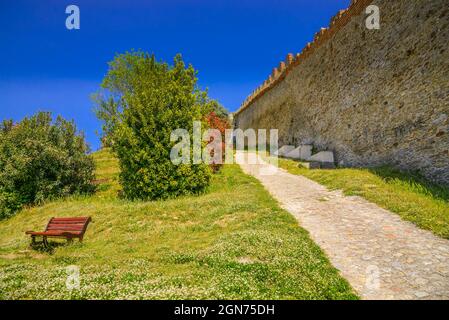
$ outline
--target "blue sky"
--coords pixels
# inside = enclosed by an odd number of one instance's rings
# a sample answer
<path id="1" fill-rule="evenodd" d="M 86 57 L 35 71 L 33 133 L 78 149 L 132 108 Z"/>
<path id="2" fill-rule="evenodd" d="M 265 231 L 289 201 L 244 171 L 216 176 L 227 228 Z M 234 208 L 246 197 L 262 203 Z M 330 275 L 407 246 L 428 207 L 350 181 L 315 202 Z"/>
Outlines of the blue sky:
<path id="1" fill-rule="evenodd" d="M 134 48 L 154 53 L 158 59 L 170 61 L 178 52 L 199 71 L 199 85 L 204 88 L 208 87 L 210 95 L 232 111 L 237 110 L 243 99 L 269 75 L 272 69 L 290 52 L 298 53 L 320 28 L 328 25 L 331 17 L 341 9 L 349 5 L 350 0 L 250 0 L 187 0 L 183 1 L 123 0 L 73 0 L 69 1 L 57 0 L 0 1 L 0 119 L 11 118 L 18 120 L 39 110 L 51 111 L 70 119 L 74 119 L 79 129 L 84 131 L 91 146 L 95 150 L 100 146 L 95 132 L 100 130 L 100 124 L 93 113 L 90 94 L 96 91 L 107 69 L 107 64 L 115 55 Z M 65 8 L 71 4 L 78 5 L 81 13 L 81 30 L 67 30 L 65 26 L 66 17 Z"/>

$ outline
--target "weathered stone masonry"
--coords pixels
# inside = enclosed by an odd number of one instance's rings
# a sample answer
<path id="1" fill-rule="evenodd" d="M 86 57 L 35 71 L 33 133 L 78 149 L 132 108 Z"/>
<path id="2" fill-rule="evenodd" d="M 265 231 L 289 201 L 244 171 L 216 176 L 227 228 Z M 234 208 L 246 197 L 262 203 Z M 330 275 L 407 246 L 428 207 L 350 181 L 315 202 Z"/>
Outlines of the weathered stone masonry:
<path id="1" fill-rule="evenodd" d="M 268 129 L 279 128 L 280 144 L 291 144 L 312 143 L 319 149 L 334 150 L 338 164 L 345 166 L 374 166 L 390 164 L 403 169 L 419 170 L 429 178 L 441 183 L 449 184 L 449 12 L 447 0 L 353 0 L 350 8 L 341 12 L 332 19 L 330 27 L 317 33 L 314 41 L 296 56 L 290 54 L 273 72 L 267 80 L 249 96 L 235 116 L 235 125 L 240 128 Z M 381 30 L 368 30 L 365 25 L 365 8 L 370 4 L 378 5 L 381 15 Z"/>

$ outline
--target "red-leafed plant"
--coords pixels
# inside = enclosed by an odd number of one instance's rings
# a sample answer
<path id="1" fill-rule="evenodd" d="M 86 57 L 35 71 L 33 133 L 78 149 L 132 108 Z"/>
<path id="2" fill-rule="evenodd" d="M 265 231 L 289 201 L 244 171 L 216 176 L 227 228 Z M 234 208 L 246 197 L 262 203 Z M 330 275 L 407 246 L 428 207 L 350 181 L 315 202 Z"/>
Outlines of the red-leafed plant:
<path id="1" fill-rule="evenodd" d="M 209 165 L 214 173 L 218 172 L 222 166 L 224 162 L 225 154 L 225 130 L 230 128 L 230 124 L 227 118 L 218 116 L 213 110 L 205 116 L 205 120 L 208 125 L 210 129 L 217 129 L 220 131 L 222 140 L 221 146 L 222 148 L 222 159 L 221 163 L 217 163 L 213 162 Z M 210 156 L 213 157 L 214 155 L 214 150 L 211 150 Z M 209 142 L 213 141 L 212 136 Z"/>

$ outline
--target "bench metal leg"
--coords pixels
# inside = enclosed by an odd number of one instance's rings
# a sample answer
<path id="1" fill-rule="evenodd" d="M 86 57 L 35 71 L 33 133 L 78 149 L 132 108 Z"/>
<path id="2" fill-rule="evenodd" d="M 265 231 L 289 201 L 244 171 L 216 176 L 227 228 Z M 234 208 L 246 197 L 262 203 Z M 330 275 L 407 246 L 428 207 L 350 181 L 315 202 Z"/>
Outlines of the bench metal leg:
<path id="1" fill-rule="evenodd" d="M 49 247 L 48 243 L 47 238 L 45 235 L 43 238 L 43 243 L 45 248 L 48 248 Z"/>
<path id="2" fill-rule="evenodd" d="M 34 235 L 32 235 L 31 238 L 32 245 L 35 245 L 36 244 L 36 240 Z"/>

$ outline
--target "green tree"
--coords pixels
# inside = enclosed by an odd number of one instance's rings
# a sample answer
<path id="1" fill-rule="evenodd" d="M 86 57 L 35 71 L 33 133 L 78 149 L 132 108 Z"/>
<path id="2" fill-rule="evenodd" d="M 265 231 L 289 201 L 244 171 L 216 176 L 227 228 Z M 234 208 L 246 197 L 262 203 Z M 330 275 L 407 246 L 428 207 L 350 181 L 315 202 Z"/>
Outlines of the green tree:
<path id="1" fill-rule="evenodd" d="M 223 120 L 224 121 L 228 121 L 228 116 L 229 114 L 226 108 L 221 105 L 218 101 L 214 100 L 210 100 L 208 103 L 208 108 L 211 110 L 207 113 L 213 112 L 215 116 L 216 116 Z"/>
<path id="2" fill-rule="evenodd" d="M 120 180 L 125 196 L 131 199 L 158 199 L 202 192 L 210 183 L 211 171 L 206 164 L 173 164 L 170 159 L 170 151 L 176 142 L 170 141 L 171 132 L 179 128 L 187 130 L 192 136 L 193 121 L 203 119 L 209 102 L 206 93 L 198 89 L 196 72 L 190 64 L 187 68 L 180 55 L 175 56 L 172 67 L 166 63 L 157 61 L 153 55 L 138 51 L 118 55 L 109 65 L 109 70 L 102 83 L 103 94 L 96 94 L 97 105 L 96 114 L 104 122 L 103 129 L 112 142 L 113 149 L 118 157 L 121 169 Z"/>
<path id="3" fill-rule="evenodd" d="M 46 199 L 80 193 L 89 193 L 94 191 L 93 181 L 94 177 L 94 166 L 93 159 L 87 154 L 89 150 L 83 135 L 78 133 L 74 124 L 59 117 L 53 123 L 51 113 L 41 112 L 14 125 L 11 119 L 0 124 L 0 218 L 4 218 L 12 215 L 20 209 L 23 205 L 40 203 Z"/>

